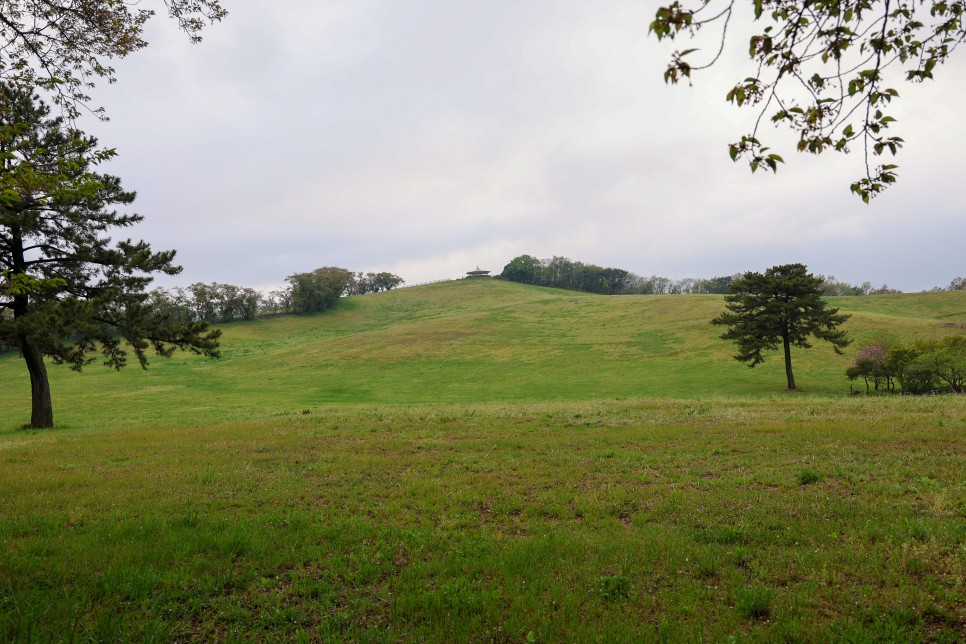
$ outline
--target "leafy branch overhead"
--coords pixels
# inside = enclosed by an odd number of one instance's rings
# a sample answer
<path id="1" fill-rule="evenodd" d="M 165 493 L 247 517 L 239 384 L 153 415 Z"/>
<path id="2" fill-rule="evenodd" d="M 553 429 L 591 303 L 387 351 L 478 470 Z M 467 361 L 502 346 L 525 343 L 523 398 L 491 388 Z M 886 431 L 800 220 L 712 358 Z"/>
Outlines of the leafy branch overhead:
<path id="1" fill-rule="evenodd" d="M 114 82 L 113 60 L 122 58 L 148 45 L 143 35 L 145 23 L 156 13 L 148 4 L 110 0 L 0 0 L 0 80 L 30 87 L 37 87 L 49 92 L 68 117 L 76 117 L 83 106 L 101 115 L 102 109 L 89 107 L 90 97 L 87 93 L 99 77 Z M 217 0 L 162 0 L 168 14 L 188 36 L 193 43 L 199 41 L 204 27 L 225 17 L 227 13 Z"/>
<path id="2" fill-rule="evenodd" d="M 760 25 L 749 39 L 748 55 L 754 66 L 754 73 L 733 86 L 725 98 L 731 103 L 759 111 L 753 131 L 729 146 L 732 160 L 745 159 L 753 171 L 763 167 L 774 171 L 783 160 L 760 141 L 759 134 L 764 119 L 798 133 L 797 151 L 817 154 L 831 150 L 848 154 L 855 145 L 863 149 L 864 175 L 851 184 L 851 190 L 866 202 L 897 180 L 896 165 L 885 160 L 895 156 L 905 142 L 890 129 L 896 119 L 887 113 L 899 93 L 893 86 L 900 76 L 914 83 L 934 78 L 934 72 L 966 38 L 963 20 L 966 0 L 794 0 L 753 0 L 754 21 Z M 690 62 L 699 51 L 695 47 L 674 52 L 663 78 L 672 85 L 714 65 L 723 53 L 731 20 L 736 10 L 735 0 L 698 0 L 686 6 L 677 0 L 659 9 L 649 29 L 661 40 L 696 36 L 703 28 L 721 30 L 716 52 L 699 64 Z"/>

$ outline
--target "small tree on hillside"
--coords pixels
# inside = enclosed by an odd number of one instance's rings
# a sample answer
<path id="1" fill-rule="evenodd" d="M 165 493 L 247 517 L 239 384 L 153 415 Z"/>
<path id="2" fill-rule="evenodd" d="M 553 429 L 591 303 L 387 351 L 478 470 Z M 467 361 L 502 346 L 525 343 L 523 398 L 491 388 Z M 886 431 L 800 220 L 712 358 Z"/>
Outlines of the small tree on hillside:
<path id="1" fill-rule="evenodd" d="M 831 343 L 835 352 L 840 354 L 849 343 L 843 330 L 837 328 L 851 316 L 838 313 L 838 308 L 828 308 L 822 297 L 824 285 L 823 280 L 808 273 L 803 264 L 790 264 L 769 268 L 764 273 L 748 272 L 731 283 L 731 294 L 725 296 L 727 312 L 712 320 L 712 324 L 729 326 L 728 331 L 722 335 L 722 339 L 735 341 L 740 352 L 734 358 L 753 367 L 764 361 L 763 352 L 783 347 L 788 389 L 796 389 L 791 360 L 791 346 L 810 348 L 810 338 L 814 337 Z"/>
<path id="2" fill-rule="evenodd" d="M 919 360 L 923 349 L 915 344 L 896 343 L 890 349 L 886 357 L 886 368 L 893 374 L 903 391 L 915 394 L 922 394 L 934 388 L 934 374 L 922 366 Z"/>
<path id="3" fill-rule="evenodd" d="M 870 381 L 877 392 L 883 384 L 888 390 L 892 390 L 892 376 L 886 365 L 886 360 L 889 348 L 882 342 L 866 345 L 860 349 L 852 366 L 846 369 L 846 375 L 851 381 L 861 377 L 865 383 L 867 393 L 870 389 Z"/>
<path id="4" fill-rule="evenodd" d="M 920 365 L 934 374 L 937 378 L 948 386 L 951 391 L 958 393 L 966 392 L 966 336 L 952 336 L 939 341 L 926 344 L 919 360 Z"/>
<path id="5" fill-rule="evenodd" d="M 149 348 L 166 357 L 178 348 L 217 357 L 219 331 L 209 331 L 206 323 L 181 322 L 175 308 L 155 308 L 146 289 L 154 272 L 177 274 L 181 268 L 173 265 L 174 251 L 153 252 L 147 242 L 127 240 L 112 243 L 109 231 L 139 223 L 141 216 L 120 214 L 110 208 L 115 205 L 132 203 L 135 193 L 123 191 L 119 178 L 93 172 L 92 166 L 114 155 L 96 148 L 96 140 L 66 128 L 62 119 L 49 119 L 49 109 L 29 92 L 11 84 L 0 84 L 0 311 L 0 343 L 20 350 L 30 375 L 32 406 L 30 427 L 53 426 L 52 404 L 44 356 L 79 370 L 100 350 L 106 366 L 122 368 L 129 349 L 144 368 Z"/>
<path id="6" fill-rule="evenodd" d="M 340 297 L 347 293 L 354 276 L 352 272 L 346 269 L 337 267 L 322 267 L 306 273 L 296 273 L 286 278 L 290 285 L 291 299 L 291 310 L 296 313 L 309 313 L 323 311 L 334 306 L 338 302 Z"/>
<path id="7" fill-rule="evenodd" d="M 388 291 L 398 287 L 405 283 L 405 280 L 398 276 L 388 272 L 383 271 L 373 275 L 372 282 L 375 292 Z"/>
<path id="8" fill-rule="evenodd" d="M 538 281 L 538 275 L 542 268 L 540 260 L 533 256 L 529 255 L 522 255 L 513 259 L 504 267 L 500 277 L 506 280 L 518 282 L 526 284 L 536 284 Z"/>

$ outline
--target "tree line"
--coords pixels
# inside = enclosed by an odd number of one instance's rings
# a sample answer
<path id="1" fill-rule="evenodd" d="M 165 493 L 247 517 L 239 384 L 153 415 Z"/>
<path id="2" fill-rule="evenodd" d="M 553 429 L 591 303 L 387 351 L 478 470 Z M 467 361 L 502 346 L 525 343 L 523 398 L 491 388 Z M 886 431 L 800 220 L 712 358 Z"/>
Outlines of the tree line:
<path id="1" fill-rule="evenodd" d="M 258 316 L 318 312 L 331 308 L 343 297 L 386 291 L 396 288 L 405 282 L 401 277 L 387 272 L 355 272 L 339 267 L 322 267 L 312 271 L 296 273 L 287 277 L 285 287 L 262 293 L 252 288 L 214 282 L 208 283 L 195 283 L 188 286 L 169 289 L 156 289 L 150 293 L 151 304 L 169 319 L 179 322 L 199 321 L 217 323 L 254 319 Z"/>
<path id="2" fill-rule="evenodd" d="M 531 255 L 521 255 L 511 260 L 497 277 L 504 280 L 528 284 L 611 295 L 633 294 L 728 293 L 733 276 L 715 277 L 708 279 L 688 278 L 677 280 L 655 275 L 642 277 L 624 269 L 603 267 L 558 256 L 547 259 L 539 259 Z"/>
<path id="3" fill-rule="evenodd" d="M 558 256 L 547 259 L 539 259 L 531 255 L 521 255 L 511 260 L 497 277 L 504 280 L 535 285 L 611 295 L 729 294 L 733 283 L 742 277 L 743 273 L 705 278 L 691 278 L 676 279 L 655 275 L 644 277 L 620 268 L 605 268 L 595 264 L 588 264 Z M 858 296 L 901 293 L 885 284 L 875 288 L 869 281 L 856 285 L 841 281 L 832 276 L 817 275 L 823 296 Z M 948 290 L 956 290 L 952 285 L 958 285 L 958 289 L 966 289 L 966 278 L 956 278 Z"/>
<path id="4" fill-rule="evenodd" d="M 937 292 L 947 291 L 951 292 L 954 291 L 966 290 L 966 277 L 956 277 L 945 287 L 935 287 L 930 291 Z"/>

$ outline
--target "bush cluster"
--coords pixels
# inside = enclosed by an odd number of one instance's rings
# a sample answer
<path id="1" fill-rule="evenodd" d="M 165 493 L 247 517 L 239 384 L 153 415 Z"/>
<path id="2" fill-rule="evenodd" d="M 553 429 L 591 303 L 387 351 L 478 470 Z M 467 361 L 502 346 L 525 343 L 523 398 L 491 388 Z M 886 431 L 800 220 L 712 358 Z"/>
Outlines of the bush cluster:
<path id="1" fill-rule="evenodd" d="M 871 390 L 917 394 L 946 391 L 960 393 L 966 392 L 966 336 L 950 336 L 945 338 L 933 340 L 921 340 L 910 343 L 903 343 L 880 339 L 873 340 L 860 349 L 853 363 L 846 371 L 846 376 L 851 380 L 863 379 L 867 392 Z"/>

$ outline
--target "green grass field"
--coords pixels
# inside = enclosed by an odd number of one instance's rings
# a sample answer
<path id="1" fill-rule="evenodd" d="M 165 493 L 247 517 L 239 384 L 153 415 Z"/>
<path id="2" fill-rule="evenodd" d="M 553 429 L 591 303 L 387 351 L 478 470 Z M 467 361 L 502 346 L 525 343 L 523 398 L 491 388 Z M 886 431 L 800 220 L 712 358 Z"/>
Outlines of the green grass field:
<path id="1" fill-rule="evenodd" d="M 220 362 L 184 355 L 116 373 L 93 365 L 80 375 L 52 365 L 56 429 L 19 430 L 29 416 L 27 373 L 16 355 L 0 356 L 0 635 L 3 641 L 99 640 L 556 641 L 961 641 L 966 630 L 966 397 L 850 397 L 843 372 L 850 360 L 821 345 L 794 355 L 801 392 L 787 393 L 779 356 L 752 370 L 736 362 L 708 322 L 723 306 L 718 296 L 606 297 L 481 280 L 438 284 L 346 300 L 328 314 L 227 324 Z M 853 315 L 846 328 L 859 340 L 886 331 L 905 339 L 964 332 L 966 292 L 837 299 L 835 304 Z"/>

